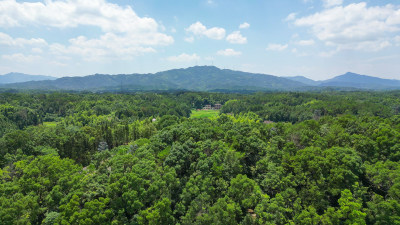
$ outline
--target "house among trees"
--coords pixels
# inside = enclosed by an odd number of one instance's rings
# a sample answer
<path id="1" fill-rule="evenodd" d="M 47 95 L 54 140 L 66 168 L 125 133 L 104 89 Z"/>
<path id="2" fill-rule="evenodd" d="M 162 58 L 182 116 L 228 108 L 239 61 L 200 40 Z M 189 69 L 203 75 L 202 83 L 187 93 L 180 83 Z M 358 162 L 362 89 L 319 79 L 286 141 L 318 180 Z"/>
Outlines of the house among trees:
<path id="1" fill-rule="evenodd" d="M 206 105 L 201 109 L 204 110 L 220 110 L 222 105 L 220 104 L 216 104 L 212 107 L 209 103 L 208 105 Z"/>
<path id="2" fill-rule="evenodd" d="M 203 108 L 203 110 L 211 110 L 212 109 L 211 105 L 205 105 Z"/>

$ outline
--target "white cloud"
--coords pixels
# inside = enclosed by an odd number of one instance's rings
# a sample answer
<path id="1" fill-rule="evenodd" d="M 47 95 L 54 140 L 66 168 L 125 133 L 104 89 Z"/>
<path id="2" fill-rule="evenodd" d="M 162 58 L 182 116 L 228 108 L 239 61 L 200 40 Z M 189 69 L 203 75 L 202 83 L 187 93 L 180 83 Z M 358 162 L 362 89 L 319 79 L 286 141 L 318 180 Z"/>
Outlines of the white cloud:
<path id="1" fill-rule="evenodd" d="M 396 46 L 400 46 L 400 36 L 396 36 L 394 39 L 394 40 L 396 44 Z"/>
<path id="2" fill-rule="evenodd" d="M 296 19 L 297 13 L 290 13 L 285 19 L 285 21 L 291 21 Z"/>
<path id="3" fill-rule="evenodd" d="M 324 57 L 326 58 L 331 57 L 337 53 L 339 51 L 335 50 L 331 50 L 333 51 L 321 52 L 320 51 L 319 56 Z"/>
<path id="4" fill-rule="evenodd" d="M 312 32 L 319 40 L 324 41 L 326 45 L 336 47 L 337 50 L 348 49 L 370 51 L 377 51 L 390 45 L 390 38 L 393 38 L 392 34 L 396 33 L 400 31 L 400 7 L 392 5 L 370 7 L 364 2 L 356 4 L 351 4 L 344 7 L 340 6 L 324 10 L 309 16 L 296 19 L 293 23 L 297 26 L 301 26 L 310 27 Z"/>
<path id="5" fill-rule="evenodd" d="M 27 45 L 38 46 L 43 46 L 47 45 L 47 43 L 44 39 L 38 38 L 27 39 L 23 38 L 14 38 L 10 36 L 7 34 L 0 32 L 0 45 L 14 46 L 23 47 Z"/>
<path id="6" fill-rule="evenodd" d="M 51 52 L 57 54 L 70 54 L 82 57 L 89 57 L 88 61 L 108 57 L 119 57 L 119 59 L 131 59 L 132 56 L 147 52 L 155 52 L 154 46 L 169 45 L 175 42 L 173 38 L 159 31 L 164 29 L 163 26 L 158 24 L 154 19 L 147 17 L 139 17 L 130 6 L 123 7 L 116 4 L 110 3 L 105 0 L 61 0 L 55 1 L 47 0 L 43 2 L 24 2 L 20 3 L 15 0 L 0 1 L 0 27 L 17 27 L 40 26 L 50 28 L 58 28 L 63 29 L 84 26 L 98 27 L 103 32 L 101 36 L 97 38 L 89 39 L 83 36 L 76 37 L 69 40 L 69 45 L 62 45 L 57 43 L 49 44 Z M 42 39 L 22 39 L 24 38 L 11 39 L 8 35 L 0 34 L 0 44 L 14 45 L 18 46 L 40 44 L 47 45 L 46 41 Z"/>
<path id="7" fill-rule="evenodd" d="M 198 60 L 200 60 L 200 57 L 196 54 L 188 55 L 190 54 L 183 53 L 177 56 L 171 56 L 167 58 L 168 61 L 173 62 L 192 62 Z"/>
<path id="8" fill-rule="evenodd" d="M 196 36 L 200 36 L 199 37 L 203 36 L 207 37 L 211 39 L 220 40 L 224 38 L 225 36 L 225 29 L 217 27 L 214 27 L 207 29 L 206 25 L 205 27 L 201 22 L 197 22 L 195 23 L 190 25 L 186 30 L 187 32 L 191 33 Z"/>
<path id="9" fill-rule="evenodd" d="M 135 41 L 138 41 L 126 36 L 118 36 L 112 33 L 107 33 L 96 39 L 89 39 L 84 36 L 80 36 L 69 40 L 69 45 L 54 44 L 50 45 L 50 52 L 54 54 L 61 55 L 77 55 L 82 57 L 88 61 L 96 61 L 106 59 L 111 59 L 116 58 L 125 60 L 129 60 L 133 57 L 145 53 L 152 53 L 157 51 L 151 47 L 138 45 Z M 152 38 L 158 38 L 149 36 L 148 42 L 151 43 L 153 42 Z"/>
<path id="10" fill-rule="evenodd" d="M 186 37 L 183 39 L 187 42 L 192 43 L 194 42 L 194 37 L 190 36 L 192 37 Z"/>
<path id="11" fill-rule="evenodd" d="M 218 55 L 227 56 L 238 56 L 242 54 L 240 51 L 236 51 L 233 49 L 224 49 L 226 50 L 221 50 L 217 52 Z"/>
<path id="12" fill-rule="evenodd" d="M 343 1 L 344 0 L 322 0 L 323 2 L 324 7 L 328 8 L 329 7 L 340 5 L 342 5 Z"/>
<path id="13" fill-rule="evenodd" d="M 386 40 L 380 40 L 376 41 L 364 41 L 357 44 L 350 43 L 339 45 L 341 46 L 336 49 L 338 50 L 354 50 L 365 51 L 374 52 L 379 51 L 385 48 L 392 46 L 392 45 L 393 44 Z"/>
<path id="14" fill-rule="evenodd" d="M 6 55 L 2 55 L 2 59 L 11 61 L 15 62 L 24 63 L 31 63 L 37 61 L 41 59 L 41 57 L 36 55 L 25 55 L 21 53 L 15 53 L 17 54 Z"/>
<path id="15" fill-rule="evenodd" d="M 34 53 L 39 54 L 43 53 L 43 50 L 40 48 L 32 48 L 31 52 L 32 51 Z"/>
<path id="16" fill-rule="evenodd" d="M 236 44 L 243 44 L 247 43 L 247 38 L 242 36 L 240 32 L 241 31 L 234 31 L 234 32 L 228 35 L 226 39 L 229 43 Z"/>
<path id="17" fill-rule="evenodd" d="M 250 27 L 250 24 L 246 22 L 243 23 L 239 25 L 239 29 L 246 29 Z"/>
<path id="18" fill-rule="evenodd" d="M 314 43 L 316 42 L 312 39 L 308 40 L 301 40 L 297 42 L 298 45 L 303 46 L 308 46 L 316 44 Z"/>
<path id="19" fill-rule="evenodd" d="M 288 46 L 288 44 L 283 45 L 279 44 L 269 44 L 267 48 L 266 49 L 266 50 L 273 51 L 281 51 L 285 50 Z"/>
<path id="20" fill-rule="evenodd" d="M 105 0 L 65 0 L 37 2 L 24 2 L 20 3 L 15 0 L 5 0 L 0 3 L 0 26 L 7 27 L 33 25 L 37 25 L 61 28 L 76 27 L 80 25 L 85 25 L 99 27 L 105 32 L 121 32 L 140 33 L 157 32 L 158 25 L 154 19 L 146 17 L 141 18 L 133 11 L 131 7 L 122 7 L 116 4 L 109 3 Z"/>

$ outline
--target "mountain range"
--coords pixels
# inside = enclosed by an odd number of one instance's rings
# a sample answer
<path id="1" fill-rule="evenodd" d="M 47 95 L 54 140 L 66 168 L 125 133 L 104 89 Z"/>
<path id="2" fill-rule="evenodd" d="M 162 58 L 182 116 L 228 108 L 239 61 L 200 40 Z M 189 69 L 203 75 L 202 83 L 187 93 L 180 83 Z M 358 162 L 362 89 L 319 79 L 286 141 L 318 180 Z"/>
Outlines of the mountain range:
<path id="1" fill-rule="evenodd" d="M 57 78 L 49 76 L 37 75 L 31 75 L 20 73 L 16 73 L 12 72 L 14 73 L 3 74 L 5 75 L 0 75 L 0 84 L 7 84 L 24 82 L 33 81 L 52 80 L 58 79 Z"/>
<path id="2" fill-rule="evenodd" d="M 63 77 L 57 79 L 53 77 L 43 76 L 34 76 L 30 75 L 13 73 L 0 76 L 0 88 L 51 90 L 96 91 L 127 91 L 150 90 L 180 90 L 203 91 L 295 91 L 322 90 L 328 87 L 344 90 L 362 89 L 381 90 L 400 89 L 400 81 L 380 78 L 352 73 L 348 73 L 323 81 L 315 81 L 302 76 L 290 77 L 280 77 L 271 75 L 252 73 L 222 69 L 212 66 L 196 66 L 183 69 L 176 69 L 150 74 L 120 74 L 116 75 L 100 74 L 91 75 L 80 77 Z"/>

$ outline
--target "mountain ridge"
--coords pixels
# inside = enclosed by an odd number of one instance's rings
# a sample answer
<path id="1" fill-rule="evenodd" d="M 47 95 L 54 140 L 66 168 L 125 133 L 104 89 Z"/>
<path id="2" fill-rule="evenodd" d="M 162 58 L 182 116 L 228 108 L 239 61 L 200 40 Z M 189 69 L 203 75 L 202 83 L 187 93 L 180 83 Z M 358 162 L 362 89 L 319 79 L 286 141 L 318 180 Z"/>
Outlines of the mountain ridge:
<path id="1" fill-rule="evenodd" d="M 372 76 L 357 74 L 358 73 L 347 72 L 347 73 L 335 77 L 321 82 L 320 86 L 324 86 L 347 87 L 352 87 L 364 89 L 396 89 L 400 88 L 400 80 L 390 79 L 385 79 Z"/>
<path id="2" fill-rule="evenodd" d="M 40 75 L 32 75 L 21 73 L 13 72 L 2 75 L 0 75 L 0 84 L 8 84 L 25 82 L 34 81 L 50 80 L 54 80 L 57 79 L 56 77 Z"/>
<path id="3" fill-rule="evenodd" d="M 272 75 L 257 73 L 252 73 L 218 68 L 214 66 L 196 66 L 187 68 L 173 69 L 154 73 L 140 74 L 136 73 L 130 74 L 96 74 L 84 76 L 55 78 L 52 80 L 41 80 L 7 84 L 7 88 L 22 89 L 55 90 L 88 91 L 111 91 L 168 90 L 209 91 L 218 90 L 234 91 L 236 90 L 245 91 L 296 91 L 319 90 L 329 88 L 333 88 L 345 90 L 363 89 L 382 90 L 400 89 L 400 80 L 390 79 L 386 79 L 349 72 L 330 79 L 319 81 L 315 81 L 304 76 L 286 77 L 280 77 Z M 1 87 L 5 87 L 4 83 Z"/>
<path id="4" fill-rule="evenodd" d="M 139 89 L 152 90 L 175 90 L 179 89 L 197 91 L 208 91 L 216 89 L 225 89 L 229 90 L 243 87 L 247 90 L 251 89 L 266 90 L 293 90 L 300 89 L 306 86 L 305 84 L 271 75 L 250 73 L 217 68 L 213 66 L 196 66 L 182 69 L 174 69 L 151 74 L 121 74 L 115 75 L 101 74 L 97 74 L 79 77 L 63 77 L 55 80 L 47 81 L 34 81 L 9 85 L 9 88 L 26 89 L 45 89 L 68 90 L 93 90 L 97 91 L 110 89 L 110 87 L 118 88 L 119 87 L 124 87 L 128 90 L 135 90 Z"/>

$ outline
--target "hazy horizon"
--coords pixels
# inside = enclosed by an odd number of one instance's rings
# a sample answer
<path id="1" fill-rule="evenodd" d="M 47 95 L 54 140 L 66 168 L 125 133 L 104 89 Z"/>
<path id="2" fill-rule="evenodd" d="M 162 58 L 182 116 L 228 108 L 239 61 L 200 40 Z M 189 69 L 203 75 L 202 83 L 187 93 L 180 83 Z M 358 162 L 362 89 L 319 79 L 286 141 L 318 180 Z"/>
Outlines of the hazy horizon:
<path id="1" fill-rule="evenodd" d="M 166 71 L 178 69 L 188 69 L 192 67 L 198 67 L 196 66 L 203 67 L 212 66 L 214 65 L 195 65 L 195 66 L 179 68 L 174 68 L 166 70 L 154 72 L 155 73 L 134 73 L 136 72 L 130 73 L 121 73 L 117 74 L 109 73 L 97 73 L 81 75 L 71 75 L 59 76 L 59 77 L 51 75 L 36 74 L 32 74 L 16 72 L 15 71 L 4 74 L 0 74 L 0 76 L 2 76 L 15 73 L 17 74 L 21 74 L 37 76 L 49 76 L 54 78 L 73 77 L 82 77 L 100 74 L 103 75 L 120 75 L 124 74 L 128 75 L 135 74 L 153 74 Z M 286 78 L 297 77 L 303 77 L 316 81 L 323 81 L 323 80 L 319 80 L 313 79 L 309 77 L 306 75 L 286 75 L 272 74 L 260 73 L 258 74 L 270 75 L 278 77 Z M 327 77 L 325 80 L 331 79 L 345 74 L 348 73 L 353 73 L 352 71 L 348 71 L 342 74 L 337 74 L 330 77 Z M 389 78 L 384 78 L 377 76 L 369 74 L 359 74 L 357 75 L 361 75 L 373 77 L 385 79 L 391 79 Z M 232 70 L 228 68 L 220 68 L 216 66 L 214 66 L 221 70 L 225 69 Z M 237 71 L 252 73 L 254 72 L 236 70 Z M 393 79 L 400 80 L 400 79 L 393 78 Z"/>

